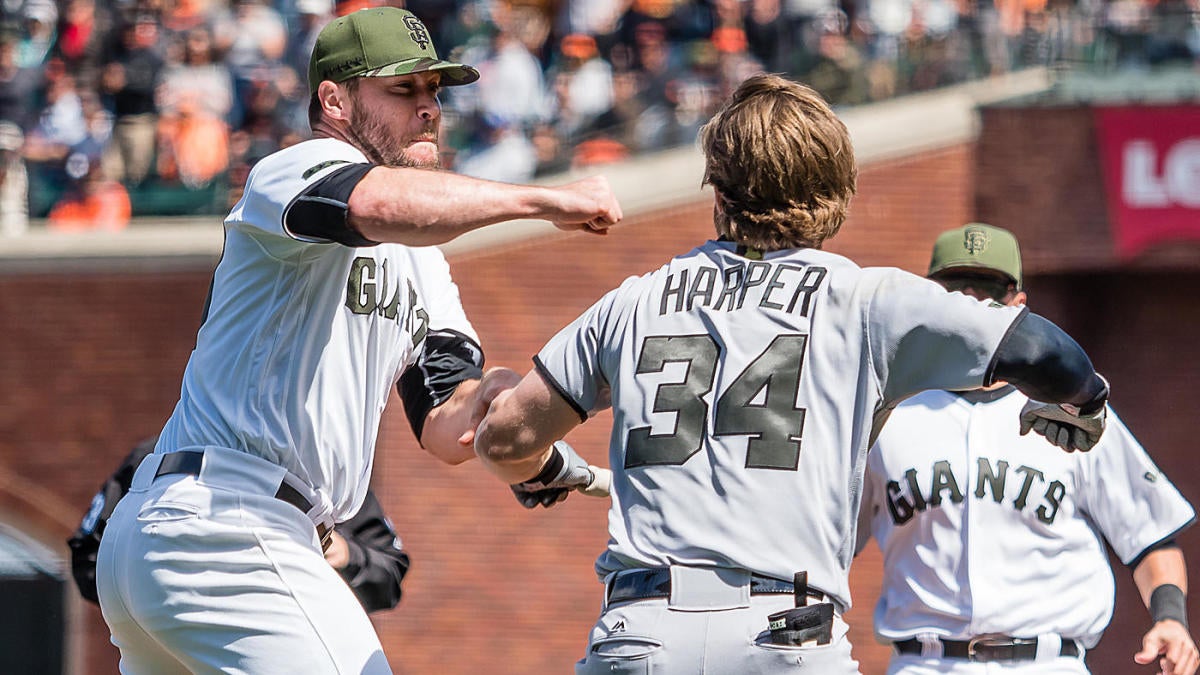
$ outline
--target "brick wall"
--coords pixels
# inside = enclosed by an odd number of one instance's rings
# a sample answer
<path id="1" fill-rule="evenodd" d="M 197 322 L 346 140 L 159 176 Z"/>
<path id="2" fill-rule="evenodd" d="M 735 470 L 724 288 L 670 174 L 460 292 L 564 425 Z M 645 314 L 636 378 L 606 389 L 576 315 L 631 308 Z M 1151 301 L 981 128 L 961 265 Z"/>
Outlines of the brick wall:
<path id="1" fill-rule="evenodd" d="M 402 604 L 396 611 L 376 616 L 375 622 L 395 671 L 402 673 L 563 673 L 578 659 L 599 607 L 600 588 L 590 568 L 605 542 L 606 502 L 576 496 L 553 510 L 528 512 L 516 505 L 508 491 L 474 464 L 446 468 L 415 445 L 396 401 L 383 424 L 374 485 L 415 560 Z M 0 389 L 9 395 L 0 414 L 0 517 L 18 516 L 33 533 L 57 544 L 69 534 L 100 481 L 138 439 L 157 430 L 173 406 L 211 272 L 211 268 L 172 272 L 93 273 L 48 269 L 36 276 L 0 276 L 0 320 L 7 330 L 6 348 L 0 356 Z M 451 261 L 467 310 L 482 336 L 491 364 L 527 369 L 529 357 L 551 334 L 628 275 L 643 273 L 711 235 L 709 203 L 631 219 L 607 238 L 566 235 Z M 922 271 L 934 234 L 970 218 L 976 157 L 973 146 L 960 146 L 864 168 L 851 218 L 829 248 L 866 264 L 887 264 Z M 858 606 L 848 615 L 864 673 L 882 673 L 888 652 L 870 638 L 870 615 L 877 589 L 879 558 L 873 548 L 858 562 L 852 575 Z M 1141 321 L 1137 339 L 1152 342 L 1161 327 L 1174 339 L 1186 339 L 1184 329 L 1171 323 L 1171 312 L 1194 309 L 1195 294 L 1162 278 L 1151 289 L 1172 299 L 1160 309 L 1111 316 Z M 77 659 L 88 673 L 115 673 L 115 658 L 97 611 L 89 606 L 79 610 Z M 1130 395 L 1126 417 L 1157 444 L 1183 443 L 1185 434 L 1174 431 L 1152 432 L 1152 423 L 1167 431 L 1182 426 L 1149 411 Z M 1116 382 L 1148 392 L 1174 351 L 1162 348 L 1134 370 L 1109 369 Z M 587 457 L 602 461 L 610 417 L 604 415 L 577 430 L 570 438 Z M 1122 302 L 1136 303 L 1141 279 L 1111 289 Z M 1079 315 L 1082 330 L 1112 330 L 1110 322 L 1088 323 Z M 1172 395 L 1161 400 L 1180 407 L 1187 399 Z M 1047 297 L 1070 297 L 1048 285 Z M 1177 384 L 1196 372 L 1179 372 Z"/>

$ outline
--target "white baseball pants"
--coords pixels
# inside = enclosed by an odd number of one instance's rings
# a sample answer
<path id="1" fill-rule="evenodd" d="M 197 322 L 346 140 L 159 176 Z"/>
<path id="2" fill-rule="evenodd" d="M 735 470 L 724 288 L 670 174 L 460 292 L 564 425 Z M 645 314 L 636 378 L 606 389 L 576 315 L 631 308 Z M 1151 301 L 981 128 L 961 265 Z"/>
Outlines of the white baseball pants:
<path id="1" fill-rule="evenodd" d="M 231 673 L 296 675 L 314 673 L 391 673 L 380 644 L 366 613 L 341 578 L 324 559 L 312 520 L 294 506 L 274 497 L 285 472 L 280 467 L 241 452 L 207 447 L 200 476 L 174 474 L 154 478 L 161 455 L 149 455 L 136 471 L 130 493 L 117 505 L 103 536 L 97 563 L 97 586 L 102 612 L 121 654 L 120 671 L 127 674 Z"/>

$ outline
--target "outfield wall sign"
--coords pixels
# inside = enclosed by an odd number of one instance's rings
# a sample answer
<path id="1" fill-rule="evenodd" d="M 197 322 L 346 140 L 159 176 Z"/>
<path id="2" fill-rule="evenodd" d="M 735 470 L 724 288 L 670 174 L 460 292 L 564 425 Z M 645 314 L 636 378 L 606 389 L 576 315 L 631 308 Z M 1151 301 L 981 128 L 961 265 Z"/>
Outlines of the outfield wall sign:
<path id="1" fill-rule="evenodd" d="M 1115 249 L 1118 258 L 1131 259 L 1153 245 L 1176 240 L 1200 240 L 1200 106 L 1130 106 L 1097 108 L 1096 125 Z"/>

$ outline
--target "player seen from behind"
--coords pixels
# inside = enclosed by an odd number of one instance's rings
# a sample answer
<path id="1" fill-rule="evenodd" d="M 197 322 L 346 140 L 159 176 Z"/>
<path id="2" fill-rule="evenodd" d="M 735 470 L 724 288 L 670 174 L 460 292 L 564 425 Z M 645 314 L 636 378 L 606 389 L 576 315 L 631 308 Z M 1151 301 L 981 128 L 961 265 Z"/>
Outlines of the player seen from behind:
<path id="1" fill-rule="evenodd" d="M 851 605 L 846 575 L 854 550 L 859 487 L 873 433 L 896 402 L 927 388 L 973 389 L 1005 378 L 1040 400 L 1073 404 L 1082 415 L 1069 414 L 1056 404 L 1035 405 L 1025 413 L 1070 447 L 1089 447 L 1100 434 L 1107 387 L 1077 344 L 1046 320 L 1016 307 L 989 306 L 897 269 L 865 268 L 820 248 L 842 225 L 855 190 L 856 168 L 848 130 L 815 91 L 777 76 L 759 75 L 747 79 L 702 131 L 707 181 L 715 190 L 714 222 L 718 237 L 611 291 L 550 341 L 535 358 L 536 368 L 514 389 L 497 396 L 477 434 L 476 449 L 487 466 L 508 483 L 541 479 L 550 488 L 560 474 L 574 481 L 581 459 L 549 445 L 611 403 L 613 424 L 608 460 L 614 472 L 608 546 L 595 565 L 605 584 L 604 606 L 576 672 L 586 675 L 622 671 L 639 664 L 661 674 L 802 672 L 826 675 L 857 672 L 841 614 Z"/>

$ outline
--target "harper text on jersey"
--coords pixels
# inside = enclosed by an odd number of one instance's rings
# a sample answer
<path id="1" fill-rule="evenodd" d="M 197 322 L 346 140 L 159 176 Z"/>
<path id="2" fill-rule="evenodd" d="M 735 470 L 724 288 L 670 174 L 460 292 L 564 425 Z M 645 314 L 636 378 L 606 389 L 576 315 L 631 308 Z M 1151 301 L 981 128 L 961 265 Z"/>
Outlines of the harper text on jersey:
<path id="1" fill-rule="evenodd" d="M 907 522 L 918 512 L 941 505 L 944 493 L 954 503 L 962 503 L 964 496 L 948 460 L 934 461 L 928 497 L 921 490 L 917 471 L 914 467 L 906 470 L 902 479 L 907 491 L 898 480 L 889 480 L 887 484 L 887 502 L 890 515 L 894 524 L 901 525 Z M 1036 506 L 1037 519 L 1048 525 L 1053 523 L 1066 493 L 1066 487 L 1060 479 L 1047 482 L 1043 471 L 1026 465 L 1021 465 L 1012 471 L 1023 476 L 1021 486 L 1011 505 L 1019 511 L 1026 507 L 1035 481 L 1047 485 L 1043 497 L 1046 503 Z M 997 504 L 1003 501 L 1006 481 L 1010 464 L 1005 460 L 997 460 L 994 469 L 990 459 L 980 456 L 977 461 L 977 474 L 973 496 L 981 501 L 988 496 Z"/>
<path id="2" fill-rule="evenodd" d="M 828 271 L 824 267 L 774 263 L 763 261 L 733 264 L 722 272 L 717 266 L 702 265 L 692 269 L 683 268 L 667 276 L 660 302 L 660 316 L 670 312 L 691 311 L 697 303 L 715 310 L 732 310 L 741 309 L 750 295 L 752 305 L 762 308 L 798 312 L 802 316 L 808 315 L 813 294 L 819 289 Z"/>

